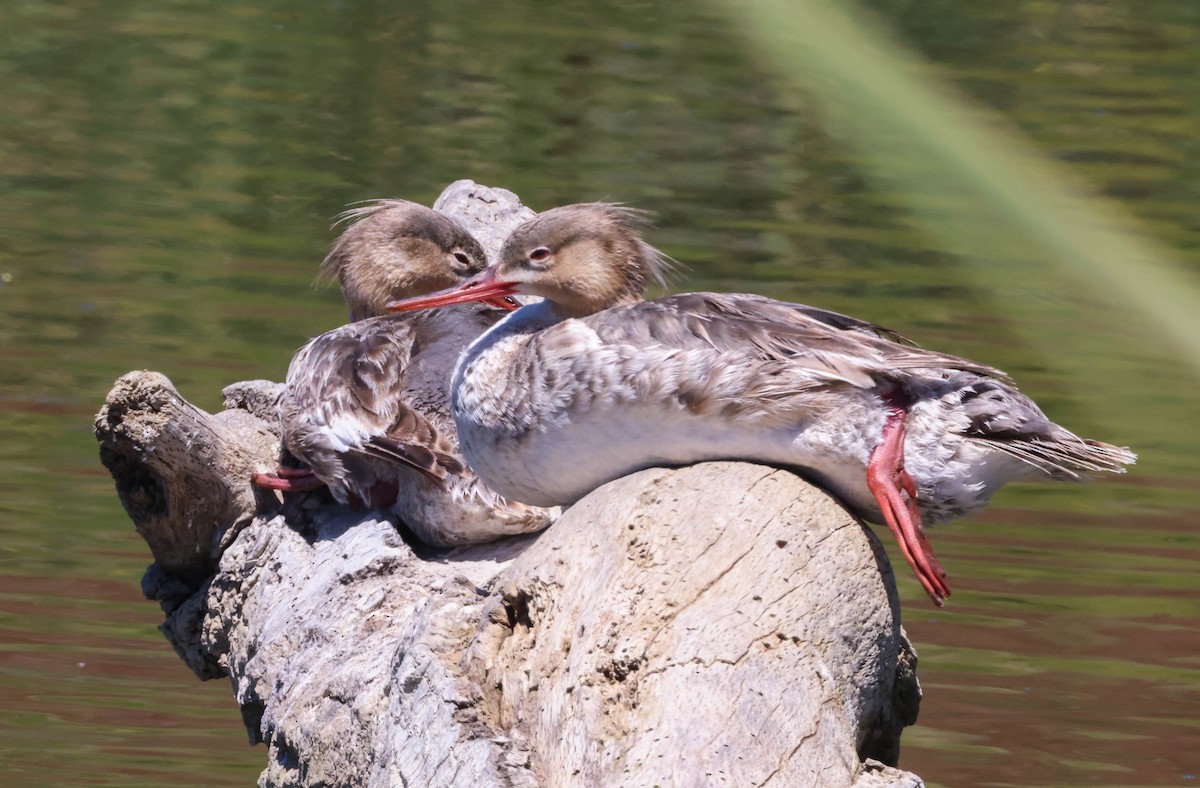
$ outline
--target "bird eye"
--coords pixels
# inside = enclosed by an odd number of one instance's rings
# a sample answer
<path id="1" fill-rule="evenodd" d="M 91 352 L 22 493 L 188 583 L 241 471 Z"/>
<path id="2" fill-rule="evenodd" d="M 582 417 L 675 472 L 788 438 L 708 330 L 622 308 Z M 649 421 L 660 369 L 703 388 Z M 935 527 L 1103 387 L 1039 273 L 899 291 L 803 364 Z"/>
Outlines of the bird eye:
<path id="1" fill-rule="evenodd" d="M 470 265 L 471 261 L 470 257 L 465 253 L 461 251 L 455 251 L 453 255 L 456 261 L 464 265 Z"/>
<path id="2" fill-rule="evenodd" d="M 549 248 L 545 247 L 537 247 L 529 253 L 529 259 L 534 262 L 541 262 L 546 260 L 550 256 L 551 252 Z"/>

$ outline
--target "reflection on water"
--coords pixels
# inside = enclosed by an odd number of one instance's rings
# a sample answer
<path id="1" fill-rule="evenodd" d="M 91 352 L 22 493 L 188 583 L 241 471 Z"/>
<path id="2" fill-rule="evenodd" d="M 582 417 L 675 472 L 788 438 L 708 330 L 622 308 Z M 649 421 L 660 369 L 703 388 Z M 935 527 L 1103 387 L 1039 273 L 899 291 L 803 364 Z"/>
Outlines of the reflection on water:
<path id="1" fill-rule="evenodd" d="M 160 369 L 200 406 L 217 407 L 220 387 L 241 378 L 281 378 L 294 348 L 343 319 L 337 295 L 309 287 L 329 239 L 328 220 L 353 200 L 386 195 L 430 201 L 447 182 L 463 176 L 516 189 L 536 208 L 585 199 L 615 198 L 658 212 L 653 241 L 691 268 L 680 288 L 755 291 L 847 312 L 894 327 L 928 346 L 975 357 L 1006 369 L 1059 421 L 1083 434 L 1136 447 L 1142 458 L 1132 476 L 1091 486 L 1029 486 L 1005 491 L 985 515 L 937 529 L 934 540 L 956 590 L 946 610 L 933 610 L 906 571 L 899 573 L 907 628 L 920 652 L 925 697 L 919 725 L 905 734 L 902 764 L 937 784 L 1179 784 L 1199 775 L 1200 670 L 1193 637 L 1200 619 L 1197 382 L 1132 316 L 1091 311 L 1084 295 L 1024 277 L 979 278 L 929 237 L 802 99 L 781 97 L 722 23 L 685 4 L 509 4 L 502 17 L 452 3 L 286 3 L 209 5 L 192 0 L 29 1 L 0 13 L 0 364 L 0 764 L 23 781 L 103 784 L 252 783 L 266 755 L 248 747 L 227 684 L 198 684 L 154 629 L 161 617 L 137 590 L 149 554 L 126 520 L 97 457 L 89 423 L 114 377 L 134 367 Z M 872 9 L 938 65 L 931 69 L 1002 112 L 1097 190 L 1119 200 L 1195 267 L 1200 246 L 1196 109 L 1200 104 L 1200 6 L 1166 0 L 976 4 L 874 0 Z M 997 270 L 1023 251 L 1018 237 L 973 262 Z"/>
<path id="2" fill-rule="evenodd" d="M 261 757 L 252 757 L 230 703 L 228 686 L 217 683 L 202 687 L 186 681 L 186 670 L 153 629 L 147 604 L 128 577 L 117 580 L 79 580 L 9 575 L 0 578 L 0 692 L 2 699 L 4 737 L 0 753 L 9 784 L 59 784 L 132 785 L 197 784 L 199 774 L 207 784 L 245 785 L 252 779 Z M 124 562 L 142 560 L 137 555 L 124 554 Z"/>
<path id="3" fill-rule="evenodd" d="M 946 784 L 1178 784 L 1200 767 L 1196 747 L 1200 662 L 1195 656 L 1196 626 L 1200 611 L 1195 572 L 1200 556 L 1195 510 L 1174 509 L 1150 516 L 1052 513 L 994 507 L 983 521 L 955 526 L 952 538 L 939 541 L 942 560 L 960 580 L 950 610 L 933 612 L 911 603 L 905 611 L 905 628 L 920 650 L 923 687 L 926 693 L 919 724 L 904 736 L 904 764 L 932 780 Z"/>

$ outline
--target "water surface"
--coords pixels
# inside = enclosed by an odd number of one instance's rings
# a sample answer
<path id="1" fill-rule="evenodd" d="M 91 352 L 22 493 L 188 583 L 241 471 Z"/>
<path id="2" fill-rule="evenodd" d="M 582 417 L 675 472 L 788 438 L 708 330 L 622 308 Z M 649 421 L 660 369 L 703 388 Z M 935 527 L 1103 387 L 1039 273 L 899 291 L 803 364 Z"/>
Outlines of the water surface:
<path id="1" fill-rule="evenodd" d="M 349 202 L 384 195 L 431 201 L 445 184 L 462 176 L 517 190 L 534 209 L 589 199 L 618 199 L 658 213 L 650 240 L 690 267 L 677 288 L 753 291 L 848 312 L 892 327 L 926 345 L 1003 367 L 1059 421 L 1083 434 L 1136 447 L 1142 459 L 1132 475 L 1092 486 L 1013 486 L 982 515 L 938 529 L 933 539 L 956 590 L 946 610 L 933 610 L 907 571 L 899 571 L 906 628 L 921 654 L 921 723 L 904 734 L 902 764 L 937 785 L 1188 785 L 1200 774 L 1200 619 L 1197 379 L 1136 317 L 1093 308 L 1088 295 L 1047 278 L 1002 275 L 1022 249 L 1019 237 L 965 260 L 942 248 L 804 95 L 787 94 L 707 5 L 509 3 L 504 13 L 470 3 L 235 3 L 31 0 L 0 10 L 0 440 L 0 765 L 14 783 L 248 785 L 264 765 L 265 749 L 249 747 L 226 682 L 198 683 L 155 630 L 161 613 L 141 598 L 138 581 L 149 559 L 99 463 L 90 423 L 114 378 L 133 367 L 162 370 L 192 402 L 215 409 L 221 386 L 243 378 L 281 378 L 294 348 L 344 317 L 337 293 L 310 288 L 335 216 Z M 1200 6 L 1163 0 L 978 4 L 875 0 L 872 12 L 930 60 L 929 71 L 1000 112 L 1049 155 L 1068 165 L 1097 195 L 1116 200 L 1195 271 L 1200 267 Z"/>

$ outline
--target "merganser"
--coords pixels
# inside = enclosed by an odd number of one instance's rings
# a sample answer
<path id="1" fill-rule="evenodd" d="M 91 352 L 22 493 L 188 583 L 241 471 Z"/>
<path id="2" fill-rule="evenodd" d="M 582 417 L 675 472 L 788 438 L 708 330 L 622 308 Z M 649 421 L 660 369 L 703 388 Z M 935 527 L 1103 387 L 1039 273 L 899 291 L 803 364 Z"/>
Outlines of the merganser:
<path id="1" fill-rule="evenodd" d="M 509 502 L 480 482 L 462 460 L 449 410 L 449 378 L 455 361 L 466 346 L 517 305 L 501 297 L 479 304 L 402 316 L 387 314 L 382 307 L 391 299 L 427 293 L 453 285 L 485 269 L 487 257 L 476 239 L 451 219 L 419 204 L 400 200 L 380 200 L 344 214 L 352 223 L 338 238 L 321 267 L 321 277 L 338 279 L 353 322 L 315 338 L 298 351 L 290 365 L 280 409 L 284 445 L 305 467 L 281 467 L 274 473 L 255 474 L 256 484 L 285 491 L 310 490 L 325 484 L 340 503 L 392 509 L 424 543 L 441 547 L 484 542 L 508 535 L 540 530 L 552 522 L 558 510 Z"/>
<path id="2" fill-rule="evenodd" d="M 731 458 L 791 467 L 826 488 L 863 519 L 886 522 L 929 597 L 940 606 L 951 591 L 923 528 L 979 508 L 1006 482 L 1029 479 L 1076 479 L 1094 470 L 1119 473 L 1137 458 L 1127 449 L 1079 437 L 1051 421 L 1000 372 L 985 364 L 916 347 L 887 329 L 845 315 L 754 295 L 691 293 L 641 301 L 647 277 L 661 276 L 665 260 L 641 239 L 639 214 L 621 207 L 599 203 L 567 206 L 544 212 L 520 226 L 507 239 L 497 264 L 447 292 L 392 302 L 386 309 L 404 311 L 527 293 L 546 300 L 517 309 L 471 344 L 454 370 L 451 407 L 465 457 L 491 487 L 512 499 L 540 506 L 568 505 L 607 481 L 649 467 Z"/>

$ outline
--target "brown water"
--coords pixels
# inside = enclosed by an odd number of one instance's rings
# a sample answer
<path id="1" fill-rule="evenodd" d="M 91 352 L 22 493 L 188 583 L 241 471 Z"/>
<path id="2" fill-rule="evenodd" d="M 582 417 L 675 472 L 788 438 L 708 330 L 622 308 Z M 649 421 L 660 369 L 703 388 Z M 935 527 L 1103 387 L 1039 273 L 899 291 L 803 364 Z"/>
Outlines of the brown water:
<path id="1" fill-rule="evenodd" d="M 906 627 L 920 653 L 924 698 L 920 723 L 905 734 L 902 765 L 941 785 L 1190 785 L 1200 776 L 1200 520 L 1198 374 L 1172 365 L 1170 348 L 1147 337 L 1139 319 L 1089 309 L 1086 296 L 1038 280 L 977 277 L 979 266 L 1004 266 L 1003 258 L 960 259 L 937 247 L 802 98 L 780 96 L 724 22 L 689 4 L 516 3 L 501 13 L 470 3 L 229 3 L 218 6 L 193 0 L 25 1 L 0 8 L 0 518 L 0 763 L 6 784 L 251 784 L 266 754 L 248 746 L 227 684 L 197 682 L 154 629 L 162 616 L 138 591 L 147 556 L 98 461 L 89 423 L 114 378 L 133 367 L 164 371 L 193 402 L 216 408 L 221 386 L 241 378 L 281 378 L 294 348 L 343 317 L 337 294 L 309 287 L 329 239 L 328 220 L 351 201 L 383 195 L 428 200 L 460 176 L 515 189 L 536 209 L 583 199 L 615 198 L 659 213 L 651 240 L 691 267 L 680 287 L 755 291 L 852 313 L 896 328 L 927 346 L 971 356 L 1008 370 L 1059 421 L 1087 435 L 1134 446 L 1142 459 L 1132 475 L 1095 485 L 1009 488 L 984 515 L 938 529 L 933 539 L 956 590 L 946 610 L 934 610 L 906 571 L 899 572 Z M 1159 240 L 1200 269 L 1200 5 L 1184 2 L 919 3 L 875 0 L 877 15 L 934 62 L 930 69 L 1002 113 L 1100 193 L 1118 199 Z"/>

